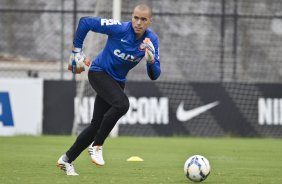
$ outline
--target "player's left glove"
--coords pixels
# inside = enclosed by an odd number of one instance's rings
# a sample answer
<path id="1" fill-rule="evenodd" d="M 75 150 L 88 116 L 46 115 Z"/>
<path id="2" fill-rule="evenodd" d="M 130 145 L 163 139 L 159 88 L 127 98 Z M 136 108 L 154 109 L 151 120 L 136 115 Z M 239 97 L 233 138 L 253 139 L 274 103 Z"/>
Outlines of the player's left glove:
<path id="1" fill-rule="evenodd" d="M 71 53 L 68 66 L 68 70 L 70 70 L 73 72 L 71 73 L 79 74 L 84 71 L 85 71 L 85 67 L 84 64 L 88 66 L 90 65 L 90 63 L 89 59 L 87 59 L 81 48 L 74 48 Z"/>
<path id="2" fill-rule="evenodd" d="M 153 64 L 155 60 L 155 49 L 152 43 L 149 38 L 145 38 L 145 40 L 143 41 L 145 44 L 145 57 L 146 61 L 150 64 Z"/>

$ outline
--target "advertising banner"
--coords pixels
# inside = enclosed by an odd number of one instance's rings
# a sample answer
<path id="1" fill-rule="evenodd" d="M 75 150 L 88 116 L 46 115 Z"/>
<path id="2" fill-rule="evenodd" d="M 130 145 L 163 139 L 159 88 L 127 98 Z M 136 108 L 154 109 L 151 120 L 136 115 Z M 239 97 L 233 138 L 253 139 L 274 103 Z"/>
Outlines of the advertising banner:
<path id="1" fill-rule="evenodd" d="M 166 82 L 128 82 L 125 90 L 129 98 L 130 103 L 130 107 L 127 113 L 119 121 L 115 129 L 116 134 L 129 136 L 180 136 L 184 135 L 197 136 L 229 136 L 252 137 L 282 137 L 282 84 L 259 84 L 237 83 L 187 83 L 176 82 L 172 83 Z M 76 98 L 75 103 L 76 120 L 83 127 L 87 126 L 91 120 L 95 96 L 91 96 L 80 99 Z"/>
<path id="2" fill-rule="evenodd" d="M 23 135 L 41 135 L 42 131 L 42 122 L 43 100 L 43 79 L 0 79 L 0 136 Z"/>

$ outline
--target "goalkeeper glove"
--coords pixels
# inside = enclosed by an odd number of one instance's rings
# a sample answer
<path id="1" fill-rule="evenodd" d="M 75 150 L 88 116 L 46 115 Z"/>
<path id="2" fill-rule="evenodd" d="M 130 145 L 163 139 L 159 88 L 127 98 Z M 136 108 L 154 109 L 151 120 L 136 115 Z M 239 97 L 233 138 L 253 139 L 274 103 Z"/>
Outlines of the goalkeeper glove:
<path id="1" fill-rule="evenodd" d="M 145 38 L 145 40 L 143 41 L 145 44 L 145 57 L 146 61 L 150 64 L 153 64 L 155 60 L 155 49 L 152 43 L 149 38 Z"/>
<path id="2" fill-rule="evenodd" d="M 90 65 L 90 63 L 89 59 L 87 59 L 84 53 L 83 53 L 81 48 L 74 48 L 71 53 L 68 65 L 68 70 L 73 71 L 71 72 L 75 74 L 79 74 L 84 71 L 85 71 L 85 69 L 84 64 L 88 66 Z"/>

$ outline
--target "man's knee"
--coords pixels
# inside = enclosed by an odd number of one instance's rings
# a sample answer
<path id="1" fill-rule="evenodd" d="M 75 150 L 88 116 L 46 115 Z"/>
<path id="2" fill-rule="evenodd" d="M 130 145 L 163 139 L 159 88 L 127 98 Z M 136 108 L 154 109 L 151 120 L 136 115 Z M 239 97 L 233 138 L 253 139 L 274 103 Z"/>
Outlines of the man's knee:
<path id="1" fill-rule="evenodd" d="M 119 113 L 123 115 L 126 114 L 127 110 L 128 112 L 129 106 L 129 99 L 126 97 L 119 99 L 115 105 L 114 106 L 118 109 Z"/>

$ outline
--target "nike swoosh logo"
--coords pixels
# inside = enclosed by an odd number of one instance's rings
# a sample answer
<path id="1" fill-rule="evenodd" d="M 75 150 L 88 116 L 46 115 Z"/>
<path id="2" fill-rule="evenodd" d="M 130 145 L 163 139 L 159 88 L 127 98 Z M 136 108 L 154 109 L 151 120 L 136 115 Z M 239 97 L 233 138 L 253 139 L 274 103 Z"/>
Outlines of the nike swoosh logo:
<path id="1" fill-rule="evenodd" d="M 176 116 L 178 120 L 183 122 L 186 121 L 190 120 L 195 117 L 205 112 L 218 105 L 220 103 L 217 101 L 195 108 L 190 110 L 184 110 L 184 102 L 182 101 L 178 107 L 176 112 Z"/>

